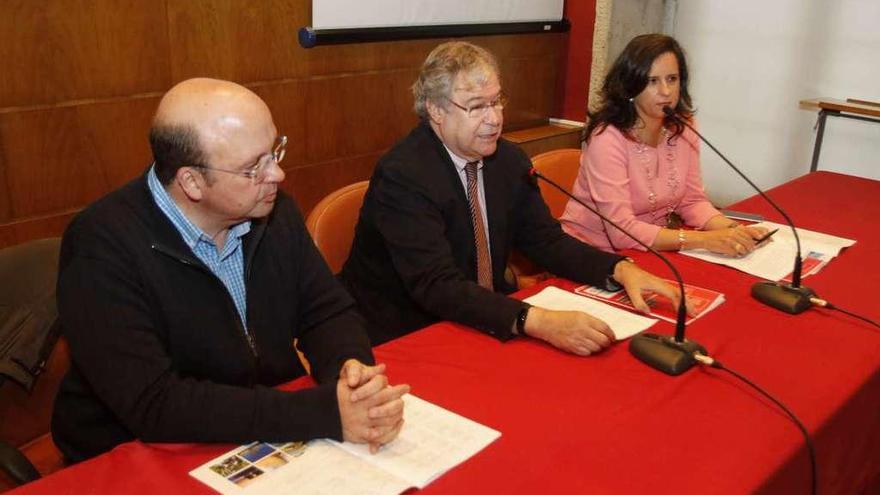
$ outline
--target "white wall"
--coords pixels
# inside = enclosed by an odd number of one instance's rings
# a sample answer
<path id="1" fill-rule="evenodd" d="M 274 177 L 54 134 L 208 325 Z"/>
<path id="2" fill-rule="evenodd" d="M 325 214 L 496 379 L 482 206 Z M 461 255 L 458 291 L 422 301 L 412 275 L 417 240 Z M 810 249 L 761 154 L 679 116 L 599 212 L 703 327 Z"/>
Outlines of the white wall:
<path id="1" fill-rule="evenodd" d="M 608 59 L 612 64 L 633 37 L 642 34 L 662 31 L 665 8 L 665 0 L 614 0 L 610 24 L 608 47 Z"/>
<path id="2" fill-rule="evenodd" d="M 667 5 L 667 0 L 596 0 L 596 9 L 588 101 L 590 111 L 596 111 L 601 104 L 601 90 L 606 75 L 612 64 L 632 38 L 638 35 L 664 31 L 665 16 L 674 16 L 674 9 Z M 572 1 L 587 1 L 585 0 L 568 0 Z"/>
<path id="3" fill-rule="evenodd" d="M 691 93 L 698 111 L 697 116 L 703 134 L 761 187 L 771 187 L 808 172 L 814 143 L 816 112 L 799 109 L 798 100 L 823 96 L 843 99 L 849 97 L 880 102 L 880 0 L 678 0 L 673 32 L 687 52 L 691 76 Z M 828 117 L 819 168 L 880 179 L 880 124 Z M 703 175 L 707 191 L 714 202 L 725 205 L 753 194 L 752 190 L 705 145 L 702 151 Z"/>

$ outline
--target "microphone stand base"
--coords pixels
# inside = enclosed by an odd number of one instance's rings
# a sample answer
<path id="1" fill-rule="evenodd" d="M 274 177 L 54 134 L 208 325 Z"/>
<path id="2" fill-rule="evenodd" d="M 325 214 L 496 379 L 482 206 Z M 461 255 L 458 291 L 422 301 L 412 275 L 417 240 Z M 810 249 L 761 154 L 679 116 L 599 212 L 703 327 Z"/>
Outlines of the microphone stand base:
<path id="1" fill-rule="evenodd" d="M 785 312 L 792 314 L 799 314 L 813 306 L 809 298 L 817 297 L 815 292 L 811 289 L 805 286 L 795 287 L 787 284 L 783 284 L 775 282 L 764 281 L 755 283 L 752 287 L 751 295 L 760 302 Z"/>
<path id="2" fill-rule="evenodd" d="M 633 337 L 630 342 L 629 350 L 632 355 L 649 366 L 669 375 L 675 376 L 683 373 L 692 367 L 696 362 L 693 355 L 696 351 L 704 354 L 708 354 L 705 348 L 697 342 L 686 339 L 680 342 L 676 341 L 673 337 L 647 333 L 642 333 Z"/>

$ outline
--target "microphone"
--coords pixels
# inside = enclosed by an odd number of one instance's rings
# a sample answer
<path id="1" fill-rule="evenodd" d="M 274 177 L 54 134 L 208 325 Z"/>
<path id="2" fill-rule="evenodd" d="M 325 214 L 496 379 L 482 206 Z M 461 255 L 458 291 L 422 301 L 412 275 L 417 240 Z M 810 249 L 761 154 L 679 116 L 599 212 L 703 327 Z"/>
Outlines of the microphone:
<path id="1" fill-rule="evenodd" d="M 675 113 L 673 109 L 668 106 L 664 106 L 663 111 L 665 115 L 688 128 L 692 131 L 719 156 L 785 219 L 794 234 L 797 252 L 795 258 L 791 284 L 768 281 L 757 282 L 752 286 L 751 295 L 760 302 L 791 314 L 799 314 L 812 306 L 811 299 L 819 296 L 811 289 L 801 285 L 802 265 L 801 246 L 798 234 L 793 222 L 784 210 L 780 207 L 691 125 Z"/>
<path id="2" fill-rule="evenodd" d="M 641 333 L 633 337 L 630 341 L 629 350 L 637 359 L 654 368 L 669 375 L 679 375 L 691 368 L 696 362 L 694 357 L 695 353 L 708 355 L 706 349 L 696 341 L 685 339 L 685 330 L 686 312 L 684 283 L 680 274 L 670 261 L 656 250 L 636 238 L 624 229 L 553 181 L 531 167 L 528 172 L 533 181 L 540 179 L 546 182 L 630 238 L 663 261 L 675 276 L 679 287 L 680 297 L 676 320 L 676 329 L 674 337 L 648 333 Z"/>

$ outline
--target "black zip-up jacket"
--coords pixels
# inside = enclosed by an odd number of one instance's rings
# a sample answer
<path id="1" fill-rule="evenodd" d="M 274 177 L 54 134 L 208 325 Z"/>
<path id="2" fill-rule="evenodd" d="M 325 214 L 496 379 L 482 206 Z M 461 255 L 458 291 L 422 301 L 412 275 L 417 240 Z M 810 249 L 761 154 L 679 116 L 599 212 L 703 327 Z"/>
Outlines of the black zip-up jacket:
<path id="1" fill-rule="evenodd" d="M 306 230 L 301 215 L 291 198 L 279 191 L 275 208 L 267 218 L 255 220 L 243 240 L 249 340 L 228 290 L 187 247 L 175 227 L 157 207 L 149 191 L 145 175 L 87 207 L 68 227 L 62 242 L 57 295 L 62 332 L 69 341 L 73 364 L 60 386 L 51 425 L 55 442 L 70 461 L 79 461 L 136 438 L 149 442 L 230 442 L 306 440 L 319 437 L 342 438 L 335 386 L 341 364 L 350 357 L 369 363 L 374 362 L 361 317 L 354 310 L 353 301 L 333 277 Z M 293 346 L 294 337 L 308 359 L 319 386 L 295 392 L 282 392 L 271 387 L 306 374 Z"/>

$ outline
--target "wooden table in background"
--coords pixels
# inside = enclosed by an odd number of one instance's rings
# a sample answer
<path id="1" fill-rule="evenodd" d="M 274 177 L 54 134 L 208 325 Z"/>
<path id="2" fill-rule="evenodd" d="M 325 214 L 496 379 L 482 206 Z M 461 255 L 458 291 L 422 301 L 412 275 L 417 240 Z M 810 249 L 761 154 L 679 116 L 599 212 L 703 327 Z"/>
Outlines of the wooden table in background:
<path id="1" fill-rule="evenodd" d="M 823 139 L 826 117 L 831 116 L 841 117 L 870 122 L 880 123 L 880 102 L 875 102 L 850 98 L 843 100 L 828 98 L 818 98 L 799 101 L 801 108 L 810 109 L 819 109 L 818 126 L 812 159 L 810 171 L 816 172 Z"/>

